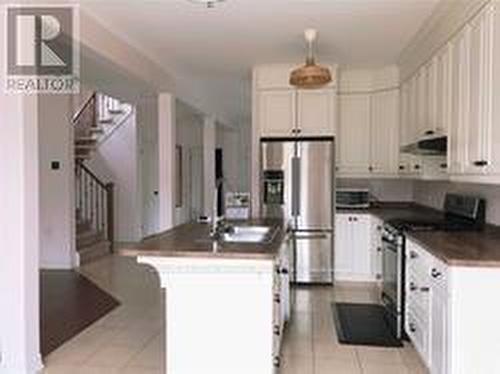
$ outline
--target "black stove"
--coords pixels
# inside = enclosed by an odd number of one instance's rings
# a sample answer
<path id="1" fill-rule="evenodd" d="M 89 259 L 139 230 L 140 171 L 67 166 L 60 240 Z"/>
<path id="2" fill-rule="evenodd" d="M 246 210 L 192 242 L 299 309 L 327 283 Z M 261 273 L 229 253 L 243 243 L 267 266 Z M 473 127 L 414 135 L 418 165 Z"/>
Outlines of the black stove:
<path id="1" fill-rule="evenodd" d="M 417 217 L 393 219 L 385 222 L 382 232 L 382 260 L 383 264 L 382 279 L 382 293 L 381 298 L 386 314 L 386 320 L 395 336 L 400 340 L 404 335 L 404 304 L 405 294 L 404 290 L 405 276 L 405 257 L 406 233 L 420 231 L 462 231 L 481 230 L 485 223 L 485 201 L 481 198 L 452 194 L 447 194 L 445 200 L 444 213 L 440 215 L 436 214 Z"/>
<path id="2" fill-rule="evenodd" d="M 387 221 L 387 224 L 399 231 L 407 232 L 426 231 L 475 231 L 480 230 L 484 227 L 485 221 L 485 202 L 482 198 L 453 194 L 447 194 L 445 200 L 443 216 L 433 219 L 395 219 Z"/>
<path id="3" fill-rule="evenodd" d="M 477 225 L 467 221 L 456 220 L 443 218 L 439 220 L 427 220 L 405 219 L 396 219 L 387 221 L 387 224 L 391 226 L 398 231 L 407 232 L 437 231 L 474 231 L 482 229 Z"/>

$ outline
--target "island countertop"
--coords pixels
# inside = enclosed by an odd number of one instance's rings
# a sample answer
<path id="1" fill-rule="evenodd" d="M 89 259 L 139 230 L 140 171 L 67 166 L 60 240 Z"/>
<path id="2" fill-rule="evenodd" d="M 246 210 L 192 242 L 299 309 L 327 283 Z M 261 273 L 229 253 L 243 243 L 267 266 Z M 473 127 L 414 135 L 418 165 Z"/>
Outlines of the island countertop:
<path id="1" fill-rule="evenodd" d="M 256 219 L 250 220 L 230 222 L 235 224 L 244 226 L 249 225 L 269 226 L 276 230 L 271 241 L 263 243 L 239 243 L 215 242 L 211 240 L 209 234 L 210 228 L 210 224 L 200 223 L 188 223 L 178 226 L 167 231 L 147 239 L 138 244 L 133 244 L 122 246 L 117 252 L 122 255 L 136 257 L 140 256 L 161 257 L 174 257 L 246 259 L 274 259 L 278 254 L 281 246 L 286 236 L 286 228 L 282 220 Z"/>

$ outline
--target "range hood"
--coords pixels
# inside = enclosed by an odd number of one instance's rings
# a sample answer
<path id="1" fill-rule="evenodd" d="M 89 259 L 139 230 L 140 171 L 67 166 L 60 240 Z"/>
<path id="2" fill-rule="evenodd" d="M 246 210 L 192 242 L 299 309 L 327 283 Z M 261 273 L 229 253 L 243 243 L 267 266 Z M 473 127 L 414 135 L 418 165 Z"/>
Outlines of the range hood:
<path id="1" fill-rule="evenodd" d="M 406 153 L 417 155 L 443 155 L 443 156 L 447 154 L 447 136 L 437 136 L 439 137 L 427 138 L 423 139 L 417 142 L 401 147 L 401 152 Z"/>

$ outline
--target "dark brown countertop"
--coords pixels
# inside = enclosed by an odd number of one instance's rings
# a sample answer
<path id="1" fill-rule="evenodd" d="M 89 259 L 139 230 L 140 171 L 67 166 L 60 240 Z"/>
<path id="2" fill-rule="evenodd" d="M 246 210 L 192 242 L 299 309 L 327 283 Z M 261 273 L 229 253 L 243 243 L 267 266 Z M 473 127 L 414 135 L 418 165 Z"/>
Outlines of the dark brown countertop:
<path id="1" fill-rule="evenodd" d="M 189 223 L 181 225 L 151 238 L 147 239 L 140 243 L 123 247 L 118 250 L 119 254 L 127 256 L 176 257 L 209 258 L 248 259 L 273 259 L 278 255 L 280 247 L 286 235 L 286 231 L 281 220 L 273 220 L 255 219 L 241 222 L 234 222 L 235 225 L 256 225 L 271 226 L 277 230 L 270 242 L 257 244 L 241 243 L 217 243 L 216 251 L 214 248 L 214 243 L 209 236 L 210 225 L 201 223 Z"/>
<path id="2" fill-rule="evenodd" d="M 424 248 L 430 253 L 444 262 L 451 266 L 480 267 L 500 267 L 500 227 L 487 225 L 483 231 L 477 232 L 469 231 L 455 232 L 435 231 L 407 232 L 406 236 Z M 366 209 L 337 209 L 338 213 L 357 214 L 370 213 L 385 221 L 393 219 L 421 219 L 430 220 L 443 218 L 443 213 L 427 207 L 409 203 L 382 203 Z"/>

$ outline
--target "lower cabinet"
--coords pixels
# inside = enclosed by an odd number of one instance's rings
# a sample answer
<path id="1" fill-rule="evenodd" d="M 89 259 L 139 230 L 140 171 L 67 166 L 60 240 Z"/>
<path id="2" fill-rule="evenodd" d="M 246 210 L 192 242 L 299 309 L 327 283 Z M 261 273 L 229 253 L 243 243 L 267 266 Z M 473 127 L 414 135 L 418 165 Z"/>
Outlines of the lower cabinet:
<path id="1" fill-rule="evenodd" d="M 273 364 L 275 368 L 275 372 L 278 372 L 282 360 L 281 357 L 281 347 L 286 323 L 290 319 L 291 311 L 290 275 L 290 264 L 291 244 L 290 240 L 286 239 L 280 248 L 280 252 L 275 264 L 275 268 L 273 290 L 273 303 L 274 307 L 273 330 Z"/>
<path id="2" fill-rule="evenodd" d="M 429 358 L 430 368 L 431 373 L 447 373 L 447 345 L 447 337 L 448 333 L 447 328 L 448 314 L 447 297 L 446 292 L 438 289 L 432 289 L 431 305 L 431 309 L 430 313 L 432 322 L 430 336 L 432 347 Z"/>
<path id="3" fill-rule="evenodd" d="M 368 214 L 345 214 L 341 213 L 336 215 L 335 232 L 335 280 L 346 281 L 371 281 L 375 280 L 374 270 L 372 265 L 373 261 L 371 239 L 371 216 Z"/>

